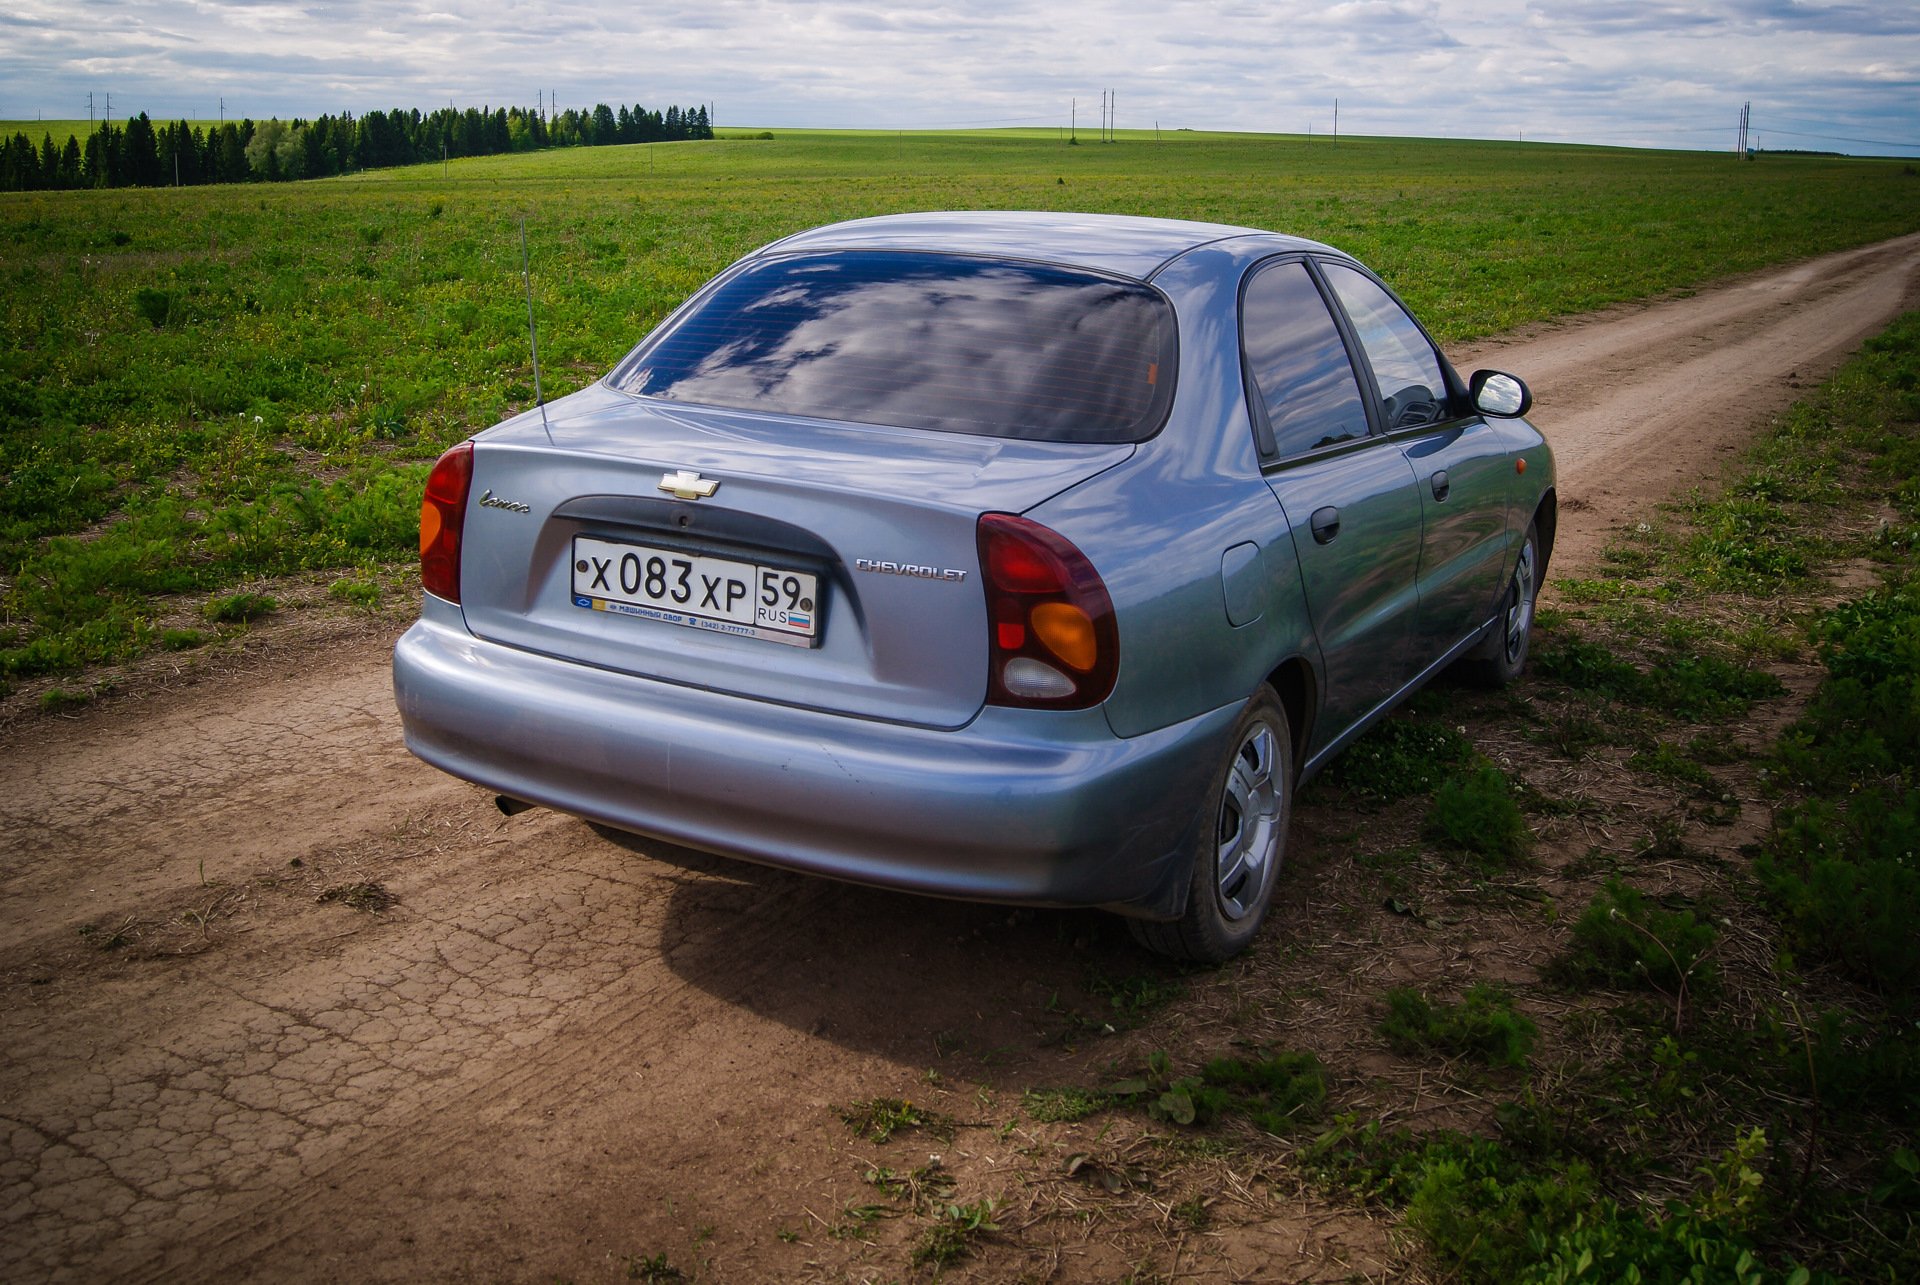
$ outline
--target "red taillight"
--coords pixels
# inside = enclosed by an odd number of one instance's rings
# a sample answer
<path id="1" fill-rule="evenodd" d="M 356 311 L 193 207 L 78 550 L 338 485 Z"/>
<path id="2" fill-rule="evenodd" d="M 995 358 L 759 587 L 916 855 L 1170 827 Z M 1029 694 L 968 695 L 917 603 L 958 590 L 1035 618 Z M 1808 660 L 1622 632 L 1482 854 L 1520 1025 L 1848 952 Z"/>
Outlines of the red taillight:
<path id="1" fill-rule="evenodd" d="M 990 624 L 990 672 L 988 700 L 992 704 L 1044 708 L 1088 708 L 1107 698 L 1113 688 L 1118 668 L 1118 638 L 1110 597 L 1093 565 L 1071 542 L 1039 523 L 1011 514 L 989 513 L 979 517 L 977 535 Z"/>
<path id="2" fill-rule="evenodd" d="M 460 600 L 460 566 L 462 529 L 472 474 L 472 442 L 463 442 L 446 451 L 434 465 L 427 482 L 421 508 L 420 539 L 422 582 L 426 591 L 457 604 Z"/>

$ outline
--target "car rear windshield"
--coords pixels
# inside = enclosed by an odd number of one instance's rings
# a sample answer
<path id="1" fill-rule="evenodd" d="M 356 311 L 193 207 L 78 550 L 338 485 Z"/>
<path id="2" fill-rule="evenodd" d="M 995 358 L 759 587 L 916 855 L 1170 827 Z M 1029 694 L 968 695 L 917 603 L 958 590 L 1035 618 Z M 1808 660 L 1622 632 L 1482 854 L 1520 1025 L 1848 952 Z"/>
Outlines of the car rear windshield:
<path id="1" fill-rule="evenodd" d="M 741 269 L 615 372 L 616 386 L 642 396 L 735 409 L 949 432 L 1051 441 L 1109 443 L 1144 440 L 1159 430 L 1170 403 L 1176 352 L 1174 317 L 1165 297 L 1140 283 L 1055 266 L 931 253 L 862 251 L 779 256 Z"/>

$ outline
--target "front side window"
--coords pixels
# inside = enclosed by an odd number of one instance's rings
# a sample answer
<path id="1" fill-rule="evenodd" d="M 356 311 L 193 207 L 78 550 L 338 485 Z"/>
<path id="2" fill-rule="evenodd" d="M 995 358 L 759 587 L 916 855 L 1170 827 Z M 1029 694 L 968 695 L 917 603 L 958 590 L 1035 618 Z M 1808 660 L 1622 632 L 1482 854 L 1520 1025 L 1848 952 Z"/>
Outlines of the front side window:
<path id="1" fill-rule="evenodd" d="M 1157 432 L 1169 411 L 1177 356 L 1175 319 L 1165 296 L 1137 282 L 1047 265 L 918 252 L 850 251 L 783 256 L 750 265 L 723 283 L 668 331 L 638 351 L 615 375 L 615 386 L 640 396 L 735 409 L 949 432 L 1067 442 L 1107 443 L 1141 441 Z"/>
<path id="2" fill-rule="evenodd" d="M 1323 271 L 1358 334 L 1383 399 L 1384 422 L 1388 431 L 1438 422 L 1447 416 L 1447 391 L 1437 357 L 1425 336 L 1392 296 L 1370 278 L 1340 263 L 1325 263 Z"/>
<path id="3" fill-rule="evenodd" d="M 1247 366 L 1272 428 L 1274 454 L 1284 458 L 1367 435 L 1366 411 L 1348 352 L 1323 298 L 1303 263 L 1291 260 L 1266 266 L 1248 283 L 1242 301 L 1242 344 Z"/>

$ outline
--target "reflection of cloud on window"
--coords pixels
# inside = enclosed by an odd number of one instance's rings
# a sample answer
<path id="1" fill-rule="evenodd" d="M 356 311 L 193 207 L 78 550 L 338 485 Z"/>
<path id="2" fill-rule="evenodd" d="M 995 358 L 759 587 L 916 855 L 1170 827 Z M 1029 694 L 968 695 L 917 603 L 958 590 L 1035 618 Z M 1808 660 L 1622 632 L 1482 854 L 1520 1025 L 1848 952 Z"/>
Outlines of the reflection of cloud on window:
<path id="1" fill-rule="evenodd" d="M 1387 425 L 1391 428 L 1410 427 L 1436 422 L 1445 416 L 1444 384 L 1434 352 L 1414 322 L 1380 286 L 1362 274 L 1343 265 L 1328 264 L 1325 272 L 1360 338 L 1384 400 Z"/>
<path id="2" fill-rule="evenodd" d="M 1277 454 L 1285 456 L 1334 444 L 1365 434 L 1366 416 L 1347 351 L 1323 299 L 1303 264 L 1292 260 L 1263 269 L 1246 290 L 1243 321 L 1243 345 L 1274 434 Z"/>
<path id="3" fill-rule="evenodd" d="M 926 254 L 857 252 L 776 259 L 739 273 L 651 348 L 624 384 L 628 391 L 664 399 L 860 422 L 1066 440 L 1134 440 L 1158 428 L 1170 390 L 1157 369 L 1171 366 L 1173 323 L 1165 299 L 1143 286 L 1071 270 Z"/>

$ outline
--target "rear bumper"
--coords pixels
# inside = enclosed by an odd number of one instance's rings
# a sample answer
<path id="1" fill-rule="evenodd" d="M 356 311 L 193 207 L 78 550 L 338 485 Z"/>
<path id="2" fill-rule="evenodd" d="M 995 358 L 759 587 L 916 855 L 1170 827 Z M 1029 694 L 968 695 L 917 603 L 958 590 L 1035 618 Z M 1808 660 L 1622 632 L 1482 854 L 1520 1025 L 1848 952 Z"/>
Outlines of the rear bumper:
<path id="1" fill-rule="evenodd" d="M 421 617 L 396 646 L 393 683 L 409 749 L 431 765 L 498 792 L 633 832 L 748 860 L 867 884 L 970 900 L 1065 906 L 1102 906 L 1161 918 L 1177 914 L 1184 903 L 1186 838 L 1238 711 L 1229 707 L 1135 738 L 1115 738 L 1100 711 L 1050 712 L 986 708 L 964 729 L 932 730 L 826 714 L 615 674 L 479 640 L 466 631 L 458 607 L 427 597 Z"/>

